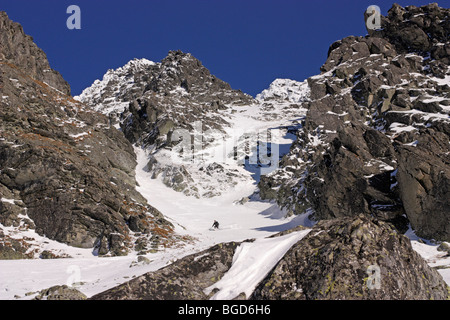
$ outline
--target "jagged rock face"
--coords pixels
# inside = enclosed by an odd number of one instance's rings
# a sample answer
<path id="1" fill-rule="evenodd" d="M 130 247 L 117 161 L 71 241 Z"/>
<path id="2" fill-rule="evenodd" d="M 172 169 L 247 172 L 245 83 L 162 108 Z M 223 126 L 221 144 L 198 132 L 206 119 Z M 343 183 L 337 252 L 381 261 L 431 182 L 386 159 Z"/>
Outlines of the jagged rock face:
<path id="1" fill-rule="evenodd" d="M 199 182 L 193 180 L 192 173 L 199 175 L 208 170 L 208 164 L 203 167 L 187 169 L 183 163 L 167 163 L 168 156 L 163 149 L 171 150 L 181 140 L 177 134 L 178 130 L 184 130 L 192 135 L 197 134 L 196 139 L 202 139 L 203 132 L 212 131 L 224 133 L 229 124 L 221 111 L 226 111 L 230 106 L 247 105 L 253 101 L 252 97 L 237 90 L 233 90 L 230 85 L 214 76 L 195 58 L 190 54 L 172 50 L 161 62 L 155 63 L 145 59 L 134 59 L 122 67 L 115 70 L 109 70 L 101 80 L 95 81 L 93 85 L 75 98 L 108 115 L 130 142 L 151 152 L 148 168 L 152 173 L 154 178 L 160 177 L 167 186 L 186 195 L 198 197 L 202 196 L 209 197 L 221 194 L 214 190 L 201 191 L 198 187 Z M 228 171 L 227 176 L 221 175 L 220 179 L 230 180 L 236 173 Z M 208 141 L 204 138 L 200 143 L 211 144 L 213 140 Z M 203 183 L 204 188 L 208 189 L 207 184 Z M 203 174 L 204 178 L 208 179 L 207 175 Z"/>
<path id="2" fill-rule="evenodd" d="M 311 90 L 309 101 L 301 105 L 309 110 L 303 121 L 303 126 L 297 133 L 298 139 L 280 163 L 280 169 L 269 176 L 263 178 L 259 185 L 262 198 L 273 199 L 293 213 L 302 213 L 308 208 L 313 208 L 315 219 L 327 219 L 364 213 L 394 223 L 402 232 L 408 228 L 405 213 L 417 235 L 440 240 L 449 240 L 449 152 L 450 74 L 448 56 L 450 45 L 448 37 L 449 11 L 433 4 L 419 8 L 411 6 L 404 8 L 395 5 L 382 20 L 383 30 L 370 33 L 367 37 L 348 37 L 330 45 L 327 62 L 321 67 L 322 74 L 307 79 Z M 425 44 L 417 34 L 422 32 L 428 35 Z"/>
<path id="3" fill-rule="evenodd" d="M 398 168 L 397 179 L 401 188 L 399 188 L 400 195 L 412 226 L 416 228 L 418 234 L 425 238 L 434 239 L 448 239 L 450 232 L 450 217 L 449 213 L 450 203 L 450 172 L 449 165 L 450 161 L 448 149 L 449 149 L 449 136 L 439 131 L 429 130 L 426 134 L 418 135 L 415 141 L 422 146 L 419 148 L 407 145 L 398 145 L 397 151 L 399 164 Z"/>
<path id="4" fill-rule="evenodd" d="M 77 99 L 91 106 L 107 113 L 116 111 L 122 120 L 121 127 L 126 137 L 133 143 L 137 143 L 147 147 L 154 145 L 158 148 L 165 144 L 170 144 L 172 132 L 178 128 L 193 129 L 193 123 L 200 120 L 205 130 L 212 129 L 219 129 L 227 124 L 225 120 L 216 113 L 219 109 L 224 109 L 226 104 L 248 104 L 253 98 L 239 91 L 231 89 L 230 85 L 214 76 L 195 58 L 190 54 L 179 51 L 171 51 L 159 64 L 144 59 L 131 61 L 123 67 L 116 70 L 109 70 L 102 81 L 96 81 L 93 86 L 85 90 Z"/>
<path id="5" fill-rule="evenodd" d="M 439 7 L 437 3 L 432 3 L 423 7 L 408 6 L 404 8 L 397 4 L 394 4 L 386 17 L 382 17 L 381 26 L 381 30 L 368 30 L 369 35 L 376 37 L 383 37 L 393 44 L 398 52 L 405 53 L 412 51 L 430 52 L 432 59 L 438 60 L 433 62 L 433 73 L 439 72 L 443 76 L 446 72 L 445 66 L 450 62 L 449 57 L 450 47 L 448 43 L 450 24 L 450 20 L 448 19 L 449 9 Z M 442 64 L 439 60 L 443 59 Z"/>
<path id="6" fill-rule="evenodd" d="M 30 228 L 47 237 L 73 246 L 85 248 L 97 248 L 99 254 L 123 255 L 133 249 L 136 239 L 140 237 L 165 241 L 160 233 L 172 235 L 172 227 L 157 210 L 148 205 L 146 201 L 135 189 L 136 184 L 134 174 L 136 159 L 133 148 L 120 132 L 111 126 L 107 117 L 90 109 L 66 94 L 70 91 L 61 76 L 50 69 L 44 54 L 38 49 L 29 36 L 24 36 L 21 26 L 10 21 L 4 13 L 0 13 L 1 39 L 8 44 L 0 48 L 0 85 L 2 89 L 0 105 L 0 222 L 4 227 L 14 226 L 17 232 Z M 25 250 L 14 250 L 25 258 L 39 256 L 39 252 L 35 252 L 24 242 Z M 13 235 L 6 232 L 2 234 L 4 240 Z M 21 51 L 21 56 L 11 53 Z"/>
<path id="7" fill-rule="evenodd" d="M 359 300 L 364 299 L 385 300 L 441 300 L 448 299 L 447 285 L 437 271 L 429 267 L 423 259 L 412 249 L 409 239 L 399 234 L 386 223 L 361 216 L 354 218 L 343 218 L 319 222 L 306 237 L 301 240 L 290 249 L 266 278 L 260 283 L 250 299 L 281 300 L 287 299 L 314 300 L 318 299 L 333 300 Z"/>
<path id="8" fill-rule="evenodd" d="M 237 242 L 219 244 L 199 253 L 188 256 L 178 260 L 172 264 L 157 271 L 148 273 L 127 282 L 123 284 L 91 297 L 90 300 L 204 300 L 209 298 L 204 292 L 204 290 L 219 280 L 231 266 L 234 253 L 238 243 Z"/>
<path id="9" fill-rule="evenodd" d="M 146 89 L 149 79 L 149 75 L 155 67 L 155 63 L 146 59 L 134 59 L 122 67 L 115 70 L 111 69 L 104 75 L 102 80 L 96 80 L 91 86 L 87 88 L 78 96 L 74 98 L 85 103 L 95 110 L 107 114 L 111 114 L 112 119 L 123 111 L 128 108 L 130 101 L 133 101 L 142 95 Z"/>
<path id="10" fill-rule="evenodd" d="M 330 147 L 324 155 L 324 159 L 313 169 L 317 176 L 308 176 L 305 183 L 308 187 L 307 194 L 316 209 L 316 218 L 325 219 L 330 217 L 353 216 L 363 213 L 369 214 L 373 213 L 382 220 L 398 219 L 403 213 L 396 193 L 390 188 L 394 184 L 391 170 L 395 164 L 391 159 L 394 154 L 394 150 L 388 138 L 376 130 L 352 123 L 351 126 L 339 127 L 337 131 L 338 137 L 333 140 Z M 336 184 L 340 186 L 336 190 Z M 322 177 L 323 181 L 317 177 Z M 377 158 L 381 160 L 372 160 Z"/>
<path id="11" fill-rule="evenodd" d="M 45 54 L 33 41 L 32 37 L 25 34 L 21 25 L 10 20 L 5 12 L 0 12 L 0 42 L 1 46 L 0 55 L 0 60 L 9 62 L 21 69 L 26 70 L 27 74 L 35 79 L 45 83 L 67 95 L 70 95 L 70 86 L 57 71 L 51 69 Z"/>

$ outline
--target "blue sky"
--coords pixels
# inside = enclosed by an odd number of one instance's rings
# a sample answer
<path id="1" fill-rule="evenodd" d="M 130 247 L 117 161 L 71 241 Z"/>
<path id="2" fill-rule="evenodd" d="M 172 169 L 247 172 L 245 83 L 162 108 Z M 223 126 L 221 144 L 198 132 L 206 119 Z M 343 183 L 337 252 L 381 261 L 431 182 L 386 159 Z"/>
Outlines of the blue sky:
<path id="1" fill-rule="evenodd" d="M 288 78 L 301 81 L 320 72 L 319 68 L 325 62 L 328 49 L 332 42 L 350 35 L 363 36 L 367 34 L 362 14 L 369 5 L 379 5 L 384 16 L 394 1 L 362 0 L 324 1 L 278 0 L 72 0 L 1 0 L 0 10 L 6 11 L 11 19 L 22 24 L 25 30 L 46 53 L 53 69 L 59 71 L 71 86 L 73 95 L 77 95 L 94 81 L 101 78 L 108 69 L 120 67 L 133 58 L 145 58 L 157 62 L 164 58 L 170 50 L 180 50 L 191 53 L 203 63 L 214 75 L 231 84 L 233 88 L 241 90 L 254 96 L 266 88 L 275 78 Z M 69 30 L 65 25 L 70 15 L 66 13 L 67 6 L 77 4 L 81 10 L 81 30 Z M 423 5 L 432 1 L 413 0 L 399 2 L 400 6 Z M 439 5 L 449 7 L 444 2 Z"/>

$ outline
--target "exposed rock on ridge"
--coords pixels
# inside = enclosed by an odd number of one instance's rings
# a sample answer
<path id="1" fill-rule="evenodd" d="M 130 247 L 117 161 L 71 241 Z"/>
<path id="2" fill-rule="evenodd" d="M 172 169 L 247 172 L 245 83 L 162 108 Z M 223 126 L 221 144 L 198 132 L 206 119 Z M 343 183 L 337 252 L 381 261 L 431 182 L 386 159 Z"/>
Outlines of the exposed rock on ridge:
<path id="1" fill-rule="evenodd" d="M 48 62 L 46 55 L 33 41 L 32 37 L 25 34 L 21 25 L 10 20 L 5 12 L 0 11 L 0 41 L 2 49 L 0 51 L 0 60 L 11 63 L 23 70 L 27 70 L 27 74 L 35 79 L 43 82 L 67 95 L 70 95 L 70 86 L 62 77 L 59 73 L 51 68 Z"/>
<path id="2" fill-rule="evenodd" d="M 157 148 L 171 143 L 171 133 L 177 128 L 192 128 L 194 122 L 201 121 L 205 129 L 210 128 L 219 129 L 227 123 L 215 112 L 226 107 L 229 103 L 246 105 L 252 100 L 250 96 L 231 88 L 229 84 L 217 78 L 195 58 L 191 54 L 178 51 L 170 51 L 167 57 L 157 64 L 145 59 L 136 59 L 131 61 L 123 67 L 116 70 L 109 70 L 102 81 L 97 80 L 92 87 L 88 88 L 77 98 L 94 108 L 105 109 L 109 112 L 119 111 L 116 113 L 122 118 L 121 125 L 124 134 L 131 142 L 148 147 L 153 145 Z M 123 106 L 117 110 L 113 107 L 119 104 Z"/>
<path id="3" fill-rule="evenodd" d="M 317 220 L 357 215 L 364 213 L 392 223 L 401 231 L 408 229 L 408 221 L 418 236 L 446 241 L 450 240 L 449 189 L 450 168 L 449 149 L 450 76 L 449 61 L 449 9 L 439 8 L 435 3 L 421 7 L 410 6 L 403 8 L 395 4 L 382 19 L 383 30 L 371 32 L 365 37 L 351 36 L 335 42 L 330 47 L 327 60 L 321 68 L 322 74 L 307 79 L 311 89 L 310 100 L 301 105 L 309 110 L 298 133 L 298 139 L 280 163 L 280 169 L 260 181 L 260 194 L 263 199 L 275 199 L 281 207 L 288 209 L 292 213 L 299 214 L 311 207 Z"/>
<path id="4" fill-rule="evenodd" d="M 0 106 L 0 224 L 5 227 L 14 227 L 13 231 L 1 230 L 0 250 L 7 253 L 2 257 L 25 258 L 39 257 L 42 249 L 34 245 L 34 239 L 23 240 L 20 244 L 13 240 L 15 233 L 29 229 L 35 230 L 41 236 L 77 247 L 94 249 L 95 254 L 123 255 L 134 249 L 138 240 L 147 244 L 139 248 L 144 251 L 169 243 L 174 235 L 173 228 L 156 209 L 148 205 L 145 199 L 137 192 L 134 174 L 136 159 L 133 148 L 120 131 L 110 126 L 108 118 L 90 109 L 70 96 L 67 84 L 57 72 L 51 70 L 43 52 L 32 42 L 32 38 L 24 35 L 20 25 L 9 20 L 4 11 L 0 15 L 0 35 L 2 42 L 0 49 L 0 86 L 2 90 Z"/>
<path id="5" fill-rule="evenodd" d="M 385 223 L 362 216 L 355 218 L 345 218 L 322 221 L 312 229 L 308 235 L 292 247 L 255 291 L 251 298 L 272 300 L 287 299 L 314 300 L 318 299 L 333 300 L 341 299 L 350 300 L 430 300 L 446 300 L 449 295 L 446 284 L 436 270 L 430 268 L 422 258 L 412 249 L 409 239 L 399 234 Z"/>

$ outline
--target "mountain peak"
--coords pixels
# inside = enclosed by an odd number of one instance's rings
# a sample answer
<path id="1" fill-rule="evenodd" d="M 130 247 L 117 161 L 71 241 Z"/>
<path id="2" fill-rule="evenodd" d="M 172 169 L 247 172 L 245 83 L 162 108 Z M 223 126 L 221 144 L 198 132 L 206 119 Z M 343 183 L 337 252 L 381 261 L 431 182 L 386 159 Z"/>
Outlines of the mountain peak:
<path id="1" fill-rule="evenodd" d="M 152 66 L 156 64 L 156 63 L 145 58 L 134 58 L 125 64 L 122 68 L 127 69 L 133 68 L 134 69 L 139 69 L 144 68 L 148 66 Z M 119 67 L 117 70 L 120 69 Z M 109 70 L 114 70 L 112 69 L 111 69 Z"/>
<path id="2" fill-rule="evenodd" d="M 4 11 L 0 11 L 0 37 L 1 42 L 0 51 L 0 63 L 11 63 L 35 79 L 43 82 L 67 95 L 70 95 L 70 86 L 57 71 L 51 69 L 46 55 L 33 41 L 32 37 L 25 34 L 21 25 L 9 19 L 8 15 Z"/>
<path id="3" fill-rule="evenodd" d="M 178 59 L 191 58 L 195 59 L 192 54 L 183 52 L 184 51 L 178 50 L 170 50 L 168 53 L 167 57 L 164 59 Z"/>
<path id="4" fill-rule="evenodd" d="M 309 94 L 309 89 L 308 84 L 306 80 L 302 82 L 297 81 L 288 79 L 276 79 L 270 84 L 269 88 L 264 90 L 256 96 L 256 100 L 262 101 L 265 100 L 274 100 L 285 101 L 289 102 L 296 103 L 304 102 L 308 98 Z"/>
<path id="5" fill-rule="evenodd" d="M 432 3 L 420 7 L 414 6 L 410 6 L 402 7 L 395 3 L 388 11 L 387 16 L 381 16 L 381 29 L 377 30 L 372 30 L 368 29 L 369 36 L 383 38 L 393 44 L 399 53 L 410 52 L 417 52 L 442 51 L 442 47 L 439 51 L 435 47 L 439 44 L 441 46 L 448 41 L 448 31 L 450 27 L 450 9 L 438 7 L 437 3 Z M 439 52 L 440 56 L 444 56 L 446 53 Z M 365 19 L 367 15 L 365 12 Z"/>
<path id="6" fill-rule="evenodd" d="M 102 80 L 96 80 L 91 87 L 85 89 L 76 99 L 87 104 L 96 110 L 105 113 L 112 113 L 123 112 L 128 106 L 131 101 L 142 98 L 146 92 L 158 95 L 162 97 L 176 99 L 182 97 L 187 99 L 188 95 L 191 100 L 202 100 L 196 102 L 211 103 L 219 95 L 223 97 L 225 103 L 230 100 L 227 96 L 236 96 L 237 100 L 250 101 L 251 97 L 239 91 L 233 90 L 229 84 L 217 78 L 197 59 L 191 54 L 178 50 L 170 51 L 164 59 L 156 63 L 144 58 L 131 60 L 120 68 L 107 70 Z"/>

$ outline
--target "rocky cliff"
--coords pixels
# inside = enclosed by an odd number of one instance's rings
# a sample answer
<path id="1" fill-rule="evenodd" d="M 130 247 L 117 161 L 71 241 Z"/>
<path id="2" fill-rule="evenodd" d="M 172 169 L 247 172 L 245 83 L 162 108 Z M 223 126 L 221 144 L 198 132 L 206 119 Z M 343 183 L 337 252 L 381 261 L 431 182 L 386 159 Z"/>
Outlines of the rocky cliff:
<path id="1" fill-rule="evenodd" d="M 302 104 L 308 110 L 301 129 L 297 131 L 298 138 L 287 155 L 280 161 L 280 169 L 271 175 L 263 177 L 259 184 L 261 198 L 273 199 L 292 213 L 302 213 L 307 208 L 313 208 L 315 220 L 353 216 L 362 213 L 395 224 L 399 230 L 406 231 L 409 222 L 418 235 L 431 239 L 450 240 L 449 142 L 450 82 L 449 57 L 450 49 L 449 34 L 450 26 L 449 9 L 439 8 L 435 3 L 421 7 L 410 6 L 403 8 L 395 4 L 382 19 L 383 30 L 370 31 L 368 36 L 362 37 L 351 36 L 333 43 L 330 47 L 327 60 L 321 68 L 322 73 L 308 79 L 311 100 Z"/>
<path id="2" fill-rule="evenodd" d="M 36 80 L 44 82 L 66 95 L 70 95 L 70 86 L 57 71 L 53 70 L 50 66 L 45 53 L 33 42 L 33 38 L 25 33 L 21 25 L 10 20 L 5 12 L 0 12 L 0 42 L 2 46 L 0 53 L 0 60 L 3 62 L 7 61 L 21 69 L 27 71 L 27 74 Z"/>
<path id="3" fill-rule="evenodd" d="M 44 53 L 32 42 L 32 38 L 24 34 L 21 26 L 9 19 L 5 12 L 0 12 L 0 85 L 1 91 L 0 116 L 0 223 L 5 227 L 13 227 L 0 230 L 0 258 L 40 257 L 42 251 L 33 238 L 17 239 L 16 233 L 30 229 L 42 236 L 73 246 L 93 249 L 95 254 L 123 255 L 135 249 L 136 243 L 140 243 L 140 249 L 156 248 L 169 242 L 173 234 L 172 227 L 157 210 L 150 206 L 136 190 L 135 171 L 136 157 L 132 146 L 122 133 L 111 126 L 108 118 L 73 99 L 68 85 L 59 73 L 51 69 Z"/>
<path id="4" fill-rule="evenodd" d="M 378 220 L 362 216 L 354 218 L 345 218 L 325 220 L 317 224 L 306 237 L 293 246 L 285 255 L 267 277 L 260 284 L 251 297 L 253 299 L 277 300 L 281 299 L 318 300 L 429 300 L 444 300 L 449 298 L 446 284 L 436 270 L 430 268 L 427 264 L 412 248 L 409 239 L 399 234 L 387 224 Z"/>

